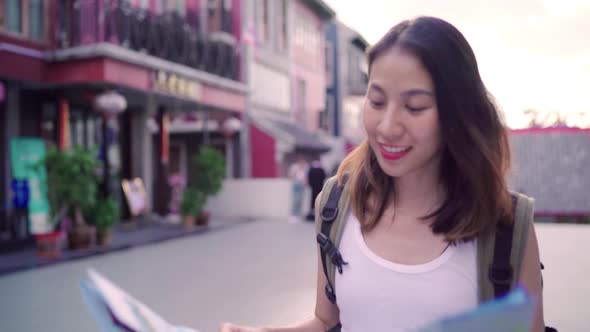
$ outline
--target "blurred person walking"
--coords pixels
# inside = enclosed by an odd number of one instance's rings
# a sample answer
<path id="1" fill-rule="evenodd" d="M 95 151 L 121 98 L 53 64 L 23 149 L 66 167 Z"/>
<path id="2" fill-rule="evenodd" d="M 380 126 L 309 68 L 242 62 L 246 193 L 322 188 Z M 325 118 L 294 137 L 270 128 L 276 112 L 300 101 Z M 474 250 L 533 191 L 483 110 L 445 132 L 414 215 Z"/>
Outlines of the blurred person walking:
<path id="1" fill-rule="evenodd" d="M 307 181 L 311 188 L 310 206 L 310 210 L 305 220 L 314 221 L 315 215 L 314 216 L 315 206 L 315 200 L 316 198 L 322 190 L 324 183 L 326 179 L 326 173 L 322 166 L 320 161 L 316 159 L 311 164 L 307 176 Z"/>
<path id="2" fill-rule="evenodd" d="M 307 183 L 306 175 L 308 170 L 308 165 L 306 161 L 303 157 L 299 157 L 299 159 L 289 167 L 288 174 L 289 179 L 292 181 L 292 207 L 291 214 L 289 222 L 295 222 L 299 221 L 302 216 L 303 218 L 303 200 Z"/>

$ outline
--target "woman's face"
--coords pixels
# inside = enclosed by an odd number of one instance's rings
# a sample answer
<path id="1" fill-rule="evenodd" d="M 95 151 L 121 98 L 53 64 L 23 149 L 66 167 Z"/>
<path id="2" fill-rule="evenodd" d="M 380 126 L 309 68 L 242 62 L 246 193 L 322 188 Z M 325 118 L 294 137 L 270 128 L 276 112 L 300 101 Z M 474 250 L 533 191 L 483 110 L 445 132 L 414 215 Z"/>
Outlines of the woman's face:
<path id="1" fill-rule="evenodd" d="M 441 143 L 438 112 L 432 79 L 427 71 L 416 57 L 398 48 L 394 47 L 377 57 L 372 63 L 367 93 L 363 110 L 363 119 L 370 146 L 377 157 L 379 165 L 386 174 L 393 177 L 402 177 L 409 174 L 421 174 L 425 172 L 436 172 L 438 167 Z"/>

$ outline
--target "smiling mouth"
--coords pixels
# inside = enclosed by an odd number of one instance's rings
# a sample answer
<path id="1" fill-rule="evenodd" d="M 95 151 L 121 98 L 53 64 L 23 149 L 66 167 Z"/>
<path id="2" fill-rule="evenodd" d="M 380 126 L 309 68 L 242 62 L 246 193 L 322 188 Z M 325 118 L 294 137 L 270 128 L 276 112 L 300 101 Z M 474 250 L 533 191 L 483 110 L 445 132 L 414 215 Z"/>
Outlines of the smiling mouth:
<path id="1" fill-rule="evenodd" d="M 389 152 L 390 153 L 400 153 L 408 150 L 412 147 L 396 147 L 384 145 L 381 145 L 385 151 Z"/>
<path id="2" fill-rule="evenodd" d="M 380 144 L 379 146 L 381 154 L 382 155 L 384 159 L 391 160 L 397 160 L 402 158 L 410 152 L 412 148 L 411 146 L 407 147 L 399 147 Z"/>

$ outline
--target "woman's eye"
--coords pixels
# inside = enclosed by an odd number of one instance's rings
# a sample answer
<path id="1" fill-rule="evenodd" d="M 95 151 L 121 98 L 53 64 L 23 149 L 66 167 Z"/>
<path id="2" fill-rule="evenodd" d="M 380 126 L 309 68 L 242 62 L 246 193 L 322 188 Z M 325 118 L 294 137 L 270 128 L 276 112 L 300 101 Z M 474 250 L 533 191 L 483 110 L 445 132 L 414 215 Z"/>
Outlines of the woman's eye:
<path id="1" fill-rule="evenodd" d="M 369 100 L 370 104 L 373 108 L 380 108 L 384 106 L 384 102 L 383 101 L 379 101 Z"/>
<path id="2" fill-rule="evenodd" d="M 411 112 L 419 112 L 427 109 L 429 107 L 416 107 L 408 105 L 406 105 L 406 108 Z"/>

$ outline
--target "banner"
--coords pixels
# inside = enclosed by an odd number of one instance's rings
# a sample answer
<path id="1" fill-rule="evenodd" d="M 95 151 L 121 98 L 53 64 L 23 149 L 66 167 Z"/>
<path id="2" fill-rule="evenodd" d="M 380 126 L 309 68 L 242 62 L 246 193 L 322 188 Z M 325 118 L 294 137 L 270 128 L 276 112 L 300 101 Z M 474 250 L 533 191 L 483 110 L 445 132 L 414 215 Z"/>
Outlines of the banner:
<path id="1" fill-rule="evenodd" d="M 10 142 L 10 156 L 13 178 L 19 180 L 27 180 L 29 189 L 29 199 L 28 203 L 29 219 L 29 229 L 32 234 L 43 234 L 53 231 L 53 226 L 50 221 L 50 207 L 47 192 L 47 174 L 44 165 L 39 164 L 45 157 L 45 144 L 43 140 L 38 138 L 28 138 L 20 137 L 18 138 L 12 138 Z"/>

